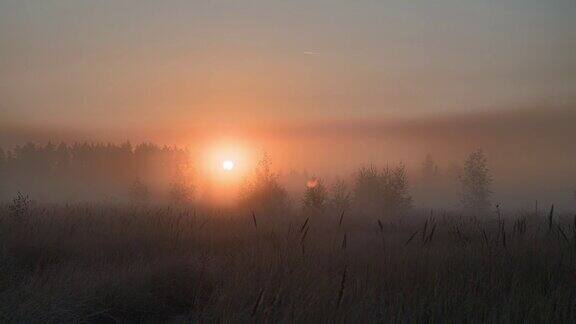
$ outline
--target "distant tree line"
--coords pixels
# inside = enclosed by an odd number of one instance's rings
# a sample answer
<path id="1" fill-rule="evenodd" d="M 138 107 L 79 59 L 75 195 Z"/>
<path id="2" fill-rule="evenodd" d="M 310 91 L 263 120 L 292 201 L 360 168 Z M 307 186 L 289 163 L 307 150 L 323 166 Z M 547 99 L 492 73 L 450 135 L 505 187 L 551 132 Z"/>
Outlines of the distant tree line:
<path id="1" fill-rule="evenodd" d="M 103 196 L 108 199 L 129 200 L 135 203 L 147 203 L 160 197 L 173 203 L 185 203 L 193 200 L 194 190 L 190 153 L 186 149 L 145 143 L 134 146 L 127 142 L 120 144 L 87 143 L 35 145 L 31 143 L 6 151 L 0 149 L 0 198 L 9 199 L 18 191 L 29 193 L 44 200 L 93 200 Z M 408 173 L 404 164 L 381 168 L 371 165 L 359 168 L 351 181 L 336 180 L 329 187 L 323 178 L 311 177 L 303 186 L 304 192 L 300 202 L 303 212 L 309 216 L 328 214 L 337 215 L 351 211 L 371 217 L 382 219 L 400 219 L 413 207 L 413 199 L 409 189 Z M 278 174 L 273 171 L 271 158 L 265 154 L 240 189 L 239 205 L 246 210 L 262 213 L 276 214 L 280 211 L 287 211 L 292 205 L 287 192 L 280 182 Z M 460 185 L 460 202 L 465 212 L 476 215 L 491 212 L 491 177 L 486 156 L 480 149 L 469 154 L 458 174 Z M 431 155 L 427 155 L 422 166 L 422 179 L 427 185 L 427 189 L 432 191 L 440 170 Z"/>
<path id="2" fill-rule="evenodd" d="M 339 215 L 353 210 L 366 216 L 392 220 L 398 220 L 408 212 L 412 205 L 412 198 L 409 192 L 407 171 L 405 165 L 401 164 L 397 166 L 379 169 L 374 166 L 360 168 L 355 177 L 355 182 L 350 186 L 341 180 L 336 180 L 329 190 L 323 178 L 313 177 L 307 181 L 301 202 L 302 212 L 309 217 L 319 217 L 326 214 Z M 271 171 L 271 160 L 266 154 L 258 164 L 254 173 L 246 182 L 242 188 L 240 202 L 242 207 L 249 210 L 267 214 L 273 214 L 280 210 L 287 210 L 289 198 L 286 191 L 278 181 L 278 175 Z"/>
<path id="3" fill-rule="evenodd" d="M 311 177 L 305 185 L 305 189 L 301 202 L 302 210 L 306 215 L 315 217 L 326 214 L 339 215 L 351 211 L 366 216 L 375 218 L 395 221 L 400 220 L 409 212 L 413 205 L 413 199 L 410 192 L 407 169 L 403 163 L 393 167 L 387 166 L 383 168 L 379 168 L 373 165 L 362 167 L 354 174 L 354 179 L 350 185 L 342 180 L 336 180 L 330 188 L 326 184 L 323 178 Z M 473 216 L 491 213 L 491 185 L 492 179 L 486 157 L 482 150 L 477 150 L 468 155 L 463 168 L 456 173 L 460 186 L 460 203 L 464 214 Z M 269 156 L 265 156 L 258 165 L 253 176 L 248 179 L 242 191 L 241 200 L 242 206 L 253 211 L 273 212 L 274 208 L 282 210 L 286 209 L 288 199 L 286 191 L 278 181 L 278 175 L 271 171 L 271 162 Z M 428 190 L 435 190 L 434 184 L 439 172 L 438 168 L 431 155 L 427 155 L 423 164 L 422 175 Z"/>
<path id="4" fill-rule="evenodd" d="M 30 143 L 16 147 L 12 150 L 0 150 L 0 197 L 12 196 L 16 191 L 25 191 L 49 200 L 65 198 L 75 200 L 95 199 L 95 197 L 104 197 L 114 199 L 130 198 L 143 201 L 150 198 L 152 187 L 167 187 L 166 191 L 172 190 L 175 196 L 185 196 L 182 192 L 187 186 L 183 183 L 186 178 L 182 176 L 191 172 L 189 152 L 184 149 L 147 143 L 134 146 L 127 142 L 122 144 L 102 143 L 77 143 L 71 144 L 61 143 L 57 145 L 50 143 L 43 146 Z"/>

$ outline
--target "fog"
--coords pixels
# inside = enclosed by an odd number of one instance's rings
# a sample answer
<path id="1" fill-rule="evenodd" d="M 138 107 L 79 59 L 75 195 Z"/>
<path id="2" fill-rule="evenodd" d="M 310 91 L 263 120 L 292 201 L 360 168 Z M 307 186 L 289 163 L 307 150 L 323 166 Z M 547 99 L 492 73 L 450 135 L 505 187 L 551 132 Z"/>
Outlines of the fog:
<path id="1" fill-rule="evenodd" d="M 151 142 L 160 145 L 174 145 L 186 150 L 186 157 L 195 170 L 190 180 L 195 186 L 195 199 L 201 201 L 207 191 L 221 190 L 227 193 L 220 195 L 229 205 L 235 200 L 241 179 L 254 168 L 260 155 L 265 152 L 270 155 L 273 167 L 280 175 L 280 180 L 297 203 L 307 180 L 313 177 L 321 177 L 329 183 L 341 178 L 352 185 L 358 167 L 370 165 L 381 167 L 402 163 L 406 165 L 416 207 L 457 208 L 459 203 L 458 171 L 469 153 L 480 148 L 486 153 L 493 180 L 493 202 L 511 208 L 532 208 L 537 200 L 542 206 L 554 203 L 562 209 L 573 208 L 576 201 L 574 194 L 576 183 L 576 149 L 574 145 L 576 117 L 574 106 L 551 106 L 542 104 L 511 109 L 496 109 L 478 113 L 439 115 L 434 117 L 387 120 L 359 120 L 264 124 L 213 125 L 209 127 L 147 128 L 85 129 L 81 131 L 75 130 L 5 126 L 0 128 L 1 146 L 7 151 L 29 142 L 39 145 L 66 143 L 123 143 L 128 141 L 135 146 L 140 143 Z M 237 146 L 247 152 L 250 157 L 243 162 L 244 174 L 224 189 L 210 177 L 203 165 L 207 150 L 217 149 L 221 142 L 227 142 L 229 148 Z M 113 196 L 117 199 L 125 199 L 131 182 L 141 178 L 148 179 L 166 188 L 175 176 L 177 167 L 162 164 L 128 177 L 122 182 L 115 181 L 115 189 L 104 195 L 96 189 L 91 192 L 96 196 L 75 196 L 81 200 L 98 200 Z M 33 180 L 21 181 L 16 177 L 5 177 L 3 185 L 3 199 L 9 199 L 18 189 L 40 199 L 70 199 L 69 192 L 58 192 L 60 177 L 38 179 L 38 186 Z M 429 153 L 438 167 L 438 181 L 430 190 L 422 187 L 422 162 Z M 76 187 L 88 192 L 95 186 L 86 179 L 77 178 Z M 103 173 L 100 180 L 113 175 Z"/>

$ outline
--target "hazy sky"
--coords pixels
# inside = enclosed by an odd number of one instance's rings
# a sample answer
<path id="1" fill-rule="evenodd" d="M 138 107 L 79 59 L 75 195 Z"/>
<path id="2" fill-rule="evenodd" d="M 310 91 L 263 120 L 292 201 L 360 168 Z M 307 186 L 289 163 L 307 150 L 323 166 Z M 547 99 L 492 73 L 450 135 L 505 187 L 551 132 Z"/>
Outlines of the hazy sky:
<path id="1" fill-rule="evenodd" d="M 0 117 L 5 123 L 59 127 L 135 127 L 157 125 L 233 124 L 239 122 L 306 121 L 387 118 L 492 109 L 502 109 L 532 102 L 568 103 L 575 99 L 576 87 L 576 1 L 572 0 L 390 0 L 275 1 L 267 0 L 222 1 L 0 0 Z"/>

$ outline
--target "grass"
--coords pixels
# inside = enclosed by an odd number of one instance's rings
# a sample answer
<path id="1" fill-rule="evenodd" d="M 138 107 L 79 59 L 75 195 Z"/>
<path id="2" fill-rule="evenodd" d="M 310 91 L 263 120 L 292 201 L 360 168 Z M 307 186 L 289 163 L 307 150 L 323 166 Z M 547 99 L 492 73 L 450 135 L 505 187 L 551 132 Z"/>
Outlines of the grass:
<path id="1" fill-rule="evenodd" d="M 340 214 L 311 217 L 296 215 L 283 218 L 249 213 L 196 211 L 188 208 L 121 206 L 77 204 L 73 205 L 31 205 L 16 209 L 10 205 L 0 206 L 0 321 L 5 323 L 120 322 L 422 322 L 574 322 L 576 317 L 576 225 L 573 218 L 557 215 L 537 216 L 522 212 L 504 221 L 488 217 L 479 222 L 448 214 L 434 217 L 426 213 L 411 215 L 401 224 Z"/>

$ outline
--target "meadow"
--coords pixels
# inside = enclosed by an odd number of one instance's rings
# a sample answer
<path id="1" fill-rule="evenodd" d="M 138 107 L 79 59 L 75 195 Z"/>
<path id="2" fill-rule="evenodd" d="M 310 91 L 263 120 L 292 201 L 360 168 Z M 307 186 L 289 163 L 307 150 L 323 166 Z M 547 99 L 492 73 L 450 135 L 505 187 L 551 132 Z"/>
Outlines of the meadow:
<path id="1" fill-rule="evenodd" d="M 69 204 L 36 204 L 23 197 L 0 206 L 0 321 L 4 323 L 38 323 L 87 322 L 100 323 L 261 322 L 265 323 L 306 322 L 529 322 L 567 323 L 576 321 L 576 217 L 540 210 L 492 214 L 471 218 L 453 212 L 413 210 L 399 222 L 365 216 L 358 212 L 308 215 L 292 211 L 274 214 L 253 213 L 239 210 L 213 210 L 188 206 L 79 203 Z"/>
<path id="2" fill-rule="evenodd" d="M 151 0 L 47 1 L 0 0 L 0 324 L 9 323 L 508 323 L 576 323 L 576 0 L 296 1 Z"/>

